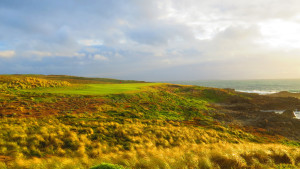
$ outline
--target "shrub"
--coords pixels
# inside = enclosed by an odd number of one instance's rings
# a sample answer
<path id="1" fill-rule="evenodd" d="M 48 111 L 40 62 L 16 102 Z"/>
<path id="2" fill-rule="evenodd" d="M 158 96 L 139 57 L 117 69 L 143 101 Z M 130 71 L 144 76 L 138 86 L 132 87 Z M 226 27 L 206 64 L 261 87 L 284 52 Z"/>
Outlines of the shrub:
<path id="1" fill-rule="evenodd" d="M 278 164 L 282 164 L 280 163 L 287 164 L 292 164 L 292 160 L 289 156 L 289 155 L 285 153 L 280 153 L 282 154 L 276 154 L 272 155 L 272 157 L 275 163 Z"/>
<path id="2" fill-rule="evenodd" d="M 99 165 L 97 165 L 90 168 L 91 169 L 123 169 L 125 168 L 119 165 L 112 164 L 108 163 L 102 163 Z"/>
<path id="3" fill-rule="evenodd" d="M 2 87 L 3 88 L 4 88 L 3 86 L 8 87 L 6 88 L 21 89 L 29 89 L 43 87 L 64 87 L 72 85 L 70 83 L 65 81 L 60 81 L 48 80 L 37 78 L 31 77 L 27 77 L 25 78 L 17 78 L 7 82 L 5 85 L 3 83 Z"/>
<path id="4" fill-rule="evenodd" d="M 220 166 L 220 168 L 225 169 L 240 168 L 244 168 L 245 166 L 242 160 L 237 157 L 233 156 L 232 157 L 228 157 L 224 155 L 218 154 L 213 154 L 211 161 L 212 159 L 212 161 Z"/>

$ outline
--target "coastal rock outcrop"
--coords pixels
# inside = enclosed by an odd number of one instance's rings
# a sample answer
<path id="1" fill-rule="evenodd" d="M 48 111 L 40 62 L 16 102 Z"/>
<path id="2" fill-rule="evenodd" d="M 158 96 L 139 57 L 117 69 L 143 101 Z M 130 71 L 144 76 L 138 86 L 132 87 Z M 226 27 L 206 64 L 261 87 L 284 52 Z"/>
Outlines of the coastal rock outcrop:
<path id="1" fill-rule="evenodd" d="M 294 111 L 290 109 L 286 110 L 281 114 L 286 117 L 292 118 L 296 117 Z"/>

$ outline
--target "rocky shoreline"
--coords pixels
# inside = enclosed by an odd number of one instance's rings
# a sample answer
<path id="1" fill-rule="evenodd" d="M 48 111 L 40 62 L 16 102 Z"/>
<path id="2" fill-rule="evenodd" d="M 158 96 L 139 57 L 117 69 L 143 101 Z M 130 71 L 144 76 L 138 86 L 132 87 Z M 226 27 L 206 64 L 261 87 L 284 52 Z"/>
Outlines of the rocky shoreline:
<path id="1" fill-rule="evenodd" d="M 239 95 L 234 95 L 223 102 L 215 105 L 218 110 L 224 114 L 224 116 L 220 115 L 216 115 L 215 118 L 228 123 L 232 125 L 238 125 L 247 128 L 251 127 L 264 129 L 267 132 L 276 135 L 280 135 L 296 141 L 300 141 L 300 119 L 295 118 L 294 109 L 300 109 L 300 99 L 291 96 L 297 94 L 291 93 L 286 93 L 285 91 L 283 96 L 282 93 L 269 95 L 262 95 L 250 93 L 235 92 Z M 262 110 L 286 110 L 281 114 L 273 112 L 267 112 Z"/>

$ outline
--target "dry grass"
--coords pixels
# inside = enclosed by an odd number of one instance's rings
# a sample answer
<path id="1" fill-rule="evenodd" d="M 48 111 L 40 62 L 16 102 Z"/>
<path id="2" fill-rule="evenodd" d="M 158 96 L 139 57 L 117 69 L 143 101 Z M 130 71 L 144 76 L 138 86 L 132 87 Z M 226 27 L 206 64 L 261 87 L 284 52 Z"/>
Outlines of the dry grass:
<path id="1" fill-rule="evenodd" d="M 300 167 L 299 159 L 300 155 L 299 148 L 285 146 L 277 144 L 263 144 L 245 143 L 241 144 L 223 143 L 217 143 L 213 144 L 189 144 L 171 148 L 161 148 L 155 147 L 147 149 L 137 149 L 129 151 L 122 151 L 118 150 L 112 151 L 100 151 L 100 155 L 94 159 L 86 156 L 70 158 L 62 157 L 39 158 L 25 159 L 19 159 L 6 165 L 5 163 L 0 163 L 1 168 L 26 168 L 30 169 L 37 168 L 87 168 L 103 162 L 118 164 L 128 168 L 141 168 L 150 169 L 157 168 L 166 169 L 180 169 L 187 168 L 200 169 L 219 168 L 223 169 L 240 168 L 280 168 L 284 167 L 289 168 L 296 168 Z"/>
<path id="2" fill-rule="evenodd" d="M 213 129 L 209 129 L 183 125 L 177 122 L 153 121 L 128 120 L 124 123 L 91 121 L 81 121 L 72 123 L 68 125 L 54 118 L 42 119 L 33 119 L 2 119 L 0 137 L 0 154 L 13 158 L 0 163 L 0 168 L 69 168 L 87 168 L 105 162 L 121 165 L 128 168 L 163 168 L 167 169 L 200 168 L 275 168 L 285 167 L 294 168 L 300 167 L 300 148 L 293 146 L 288 146 L 280 144 L 264 144 L 252 143 L 247 140 L 248 135 L 243 135 L 244 139 L 237 135 L 229 134 L 235 132 L 217 131 Z M 23 124 L 22 128 L 19 124 Z"/>
<path id="3" fill-rule="evenodd" d="M 226 99 L 232 95 L 231 91 L 188 86 L 165 85 L 152 87 L 148 87 L 137 93 L 117 94 L 103 97 L 89 96 L 73 96 L 38 93 L 34 94 L 21 92 L 17 89 L 33 87 L 45 84 L 51 81 L 36 80 L 24 76 L 24 83 L 17 79 L 10 79 L 9 83 L 5 82 L 6 86 L 11 82 L 17 83 L 12 85 L 16 90 L 5 90 L 2 85 L 0 96 L 0 112 L 2 116 L 0 120 L 0 168 L 31 169 L 62 168 L 66 169 L 79 168 L 86 169 L 104 162 L 122 165 L 126 168 L 163 169 L 198 169 L 264 168 L 300 168 L 300 147 L 286 139 L 285 143 L 290 145 L 281 144 L 283 137 L 273 137 L 267 141 L 255 135 L 255 131 L 251 134 L 246 132 L 238 126 L 231 126 L 215 120 L 212 115 L 216 110 L 210 106 L 209 102 L 217 102 Z M 41 114 L 41 116 L 30 116 L 32 113 Z M 0 79 L 0 83 L 4 84 L 5 79 Z M 45 116 L 52 112 L 55 116 Z M 26 86 L 18 87 L 19 83 Z"/>
<path id="4" fill-rule="evenodd" d="M 49 80 L 32 77 L 19 77 L 1 76 L 0 74 L 0 88 L 4 88 L 21 89 L 29 89 L 43 87 L 41 88 L 54 87 L 62 87 L 71 86 L 70 82 L 62 81 Z"/>

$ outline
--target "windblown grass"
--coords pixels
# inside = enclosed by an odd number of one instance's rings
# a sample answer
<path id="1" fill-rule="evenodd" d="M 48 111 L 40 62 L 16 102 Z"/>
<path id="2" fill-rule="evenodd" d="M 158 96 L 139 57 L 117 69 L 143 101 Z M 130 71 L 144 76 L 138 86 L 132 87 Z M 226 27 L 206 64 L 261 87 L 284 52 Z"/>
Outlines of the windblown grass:
<path id="1" fill-rule="evenodd" d="M 228 125 L 213 118 L 217 110 L 210 103 L 215 102 L 224 102 L 231 97 L 238 99 L 250 99 L 245 96 L 233 92 L 229 90 L 202 87 L 148 83 L 118 84 L 98 84 L 72 85 L 67 87 L 51 88 L 43 87 L 44 80 L 29 79 L 24 75 L 25 82 L 21 85 L 33 86 L 31 84 L 38 84 L 31 89 L 27 87 L 5 88 L 0 88 L 0 168 L 29 169 L 61 168 L 70 169 L 85 169 L 94 166 L 114 166 L 110 164 L 126 168 L 139 168 L 150 169 L 154 168 L 169 169 L 200 169 L 263 168 L 300 168 L 300 147 L 297 141 L 292 142 L 283 137 L 275 136 L 264 138 L 258 136 L 265 136 L 247 132 L 238 126 Z M 2 79 L 1 84 L 8 84 L 19 79 L 7 77 Z M 57 82 L 45 80 L 46 83 Z M 79 79 L 81 81 L 94 79 Z"/>
<path id="2" fill-rule="evenodd" d="M 245 143 L 241 144 L 223 143 L 217 143 L 213 144 L 189 144 L 171 148 L 154 148 L 138 149 L 130 151 L 121 151 L 117 150 L 112 152 L 102 152 L 101 156 L 95 158 L 83 157 L 76 157 L 72 158 L 60 157 L 38 158 L 26 159 L 20 159 L 14 162 L 8 163 L 0 163 L 1 168 L 26 168 L 31 169 L 54 168 L 58 168 L 85 169 L 104 162 L 119 165 L 125 168 L 140 168 L 151 169 L 155 168 L 168 169 L 220 169 L 259 168 L 257 169 L 278 168 L 286 168 L 295 169 L 300 167 L 299 158 L 300 160 L 300 154 L 297 148 L 289 147 L 276 144 L 261 144 Z"/>
<path id="3" fill-rule="evenodd" d="M 104 162 L 118 164 L 128 168 L 167 168 L 165 169 L 197 168 L 280 168 L 280 166 L 295 168 L 300 167 L 300 148 L 297 146 L 289 146 L 278 143 L 264 144 L 266 143 L 256 143 L 260 139 L 250 134 L 234 128 L 227 128 L 219 126 L 213 126 L 205 128 L 174 121 L 154 120 L 125 119 L 118 122 L 116 120 L 108 118 L 100 114 L 91 116 L 87 115 L 79 114 L 77 115 L 47 118 L 29 118 L 25 119 L 5 118 L 0 120 L 0 154 L 5 157 L 9 157 L 10 160 L 0 163 L 1 168 L 88 168 Z"/>

